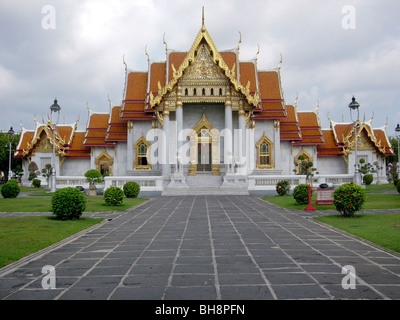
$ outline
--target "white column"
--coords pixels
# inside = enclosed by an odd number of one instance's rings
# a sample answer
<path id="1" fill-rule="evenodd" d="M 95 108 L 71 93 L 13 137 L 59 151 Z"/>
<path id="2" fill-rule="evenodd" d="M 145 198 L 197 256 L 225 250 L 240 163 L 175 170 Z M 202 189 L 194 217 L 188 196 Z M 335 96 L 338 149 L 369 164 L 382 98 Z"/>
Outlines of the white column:
<path id="1" fill-rule="evenodd" d="M 229 157 L 233 157 L 233 150 L 232 139 L 233 135 L 232 118 L 232 105 L 229 88 L 227 92 L 227 97 L 225 103 L 225 130 L 227 133 L 224 137 L 224 161 L 226 169 L 228 169 L 228 166 L 232 163 L 232 159 Z"/>
<path id="2" fill-rule="evenodd" d="M 169 161 L 169 144 L 170 132 L 169 113 L 168 102 L 165 102 L 165 104 L 163 114 L 163 129 L 165 136 L 165 146 L 164 148 L 165 156 L 164 158 L 166 163 L 162 164 L 162 172 L 163 176 L 168 176 L 170 172 Z"/>
<path id="3" fill-rule="evenodd" d="M 135 160 L 134 150 L 133 145 L 134 147 L 133 134 L 133 123 L 132 121 L 128 121 L 127 127 L 128 125 L 127 144 L 127 166 L 126 170 L 133 170 L 134 166 L 134 158 Z"/>
<path id="4" fill-rule="evenodd" d="M 176 115 L 177 135 L 177 144 L 178 152 L 181 145 L 182 145 L 182 141 L 179 141 L 179 135 L 182 134 L 183 126 L 183 115 L 182 94 L 181 87 L 178 87 L 177 94 L 176 111 Z"/>
<path id="5" fill-rule="evenodd" d="M 239 174 L 245 175 L 246 173 L 246 138 L 245 134 L 246 132 L 245 117 L 245 113 L 243 104 L 243 100 L 240 100 L 239 105 L 239 110 L 238 114 L 239 118 L 238 120 L 239 130 L 239 134 L 237 138 L 239 138 L 238 145 L 237 143 L 238 148 L 238 152 L 237 153 L 239 157 L 238 161 L 240 164 Z"/>

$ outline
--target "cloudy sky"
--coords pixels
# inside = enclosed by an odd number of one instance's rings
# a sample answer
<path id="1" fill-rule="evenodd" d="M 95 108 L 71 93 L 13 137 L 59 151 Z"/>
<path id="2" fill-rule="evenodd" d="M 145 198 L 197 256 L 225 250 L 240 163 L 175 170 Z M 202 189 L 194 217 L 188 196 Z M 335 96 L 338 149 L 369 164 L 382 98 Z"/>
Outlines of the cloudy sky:
<path id="1" fill-rule="evenodd" d="M 124 82 L 123 55 L 130 71 L 147 71 L 146 45 L 151 60 L 165 61 L 164 33 L 168 48 L 183 51 L 188 51 L 201 27 L 202 7 L 205 7 L 205 24 L 219 50 L 226 50 L 237 47 L 241 32 L 240 60 L 254 60 L 259 46 L 258 67 L 262 70 L 275 69 L 283 55 L 282 83 L 286 104 L 292 104 L 298 95 L 298 111 L 314 110 L 319 102 L 322 127 L 329 127 L 328 115 L 335 121 L 351 121 L 348 105 L 354 94 L 360 105 L 360 118 L 372 119 L 374 127 L 381 127 L 388 121 L 388 135 L 394 135 L 394 128 L 400 120 L 400 24 L 398 20 L 400 1 L 396 0 L 249 0 L 245 1 L 233 0 L 95 0 L 91 1 L 43 0 L 1 0 L 0 6 L 0 130 L 7 131 L 12 126 L 19 132 L 21 122 L 26 129 L 33 129 L 35 115 L 38 120 L 47 119 L 49 108 L 56 96 L 62 109 L 60 122 L 73 123 L 79 118 L 79 129 L 85 129 L 87 118 L 87 104 L 93 111 L 108 112 L 110 99 L 113 105 L 121 105 Z"/>

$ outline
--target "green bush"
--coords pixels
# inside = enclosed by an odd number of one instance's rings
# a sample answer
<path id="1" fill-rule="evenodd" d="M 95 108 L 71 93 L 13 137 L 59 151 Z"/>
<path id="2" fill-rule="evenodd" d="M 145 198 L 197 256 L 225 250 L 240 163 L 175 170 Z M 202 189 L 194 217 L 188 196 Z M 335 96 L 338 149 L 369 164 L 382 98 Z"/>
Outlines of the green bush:
<path id="1" fill-rule="evenodd" d="M 276 186 L 276 190 L 278 194 L 278 195 L 283 196 L 287 194 L 290 190 L 291 188 L 289 181 L 285 180 L 281 180 L 283 181 L 279 181 Z"/>
<path id="2" fill-rule="evenodd" d="M 293 196 L 297 204 L 308 204 L 309 192 L 309 185 L 307 184 L 298 184 L 300 185 L 296 186 L 293 192 Z"/>
<path id="3" fill-rule="evenodd" d="M 38 179 L 33 179 L 32 184 L 34 187 L 39 188 L 41 184 L 41 181 Z"/>
<path id="4" fill-rule="evenodd" d="M 123 190 L 117 187 L 113 186 L 110 186 L 104 193 L 104 198 L 107 205 L 112 206 L 118 206 L 122 204 L 123 200 L 124 194 Z"/>
<path id="5" fill-rule="evenodd" d="M 92 190 L 96 190 L 95 183 L 101 183 L 102 181 L 101 177 L 102 177 L 100 172 L 95 169 L 90 169 L 85 173 L 86 181 L 89 182 L 89 189 Z"/>
<path id="6" fill-rule="evenodd" d="M 18 195 L 20 191 L 20 188 L 17 181 L 13 179 L 11 179 L 1 187 L 1 193 L 4 198 L 16 198 Z"/>
<path id="7" fill-rule="evenodd" d="M 362 206 L 366 199 L 365 190 L 364 188 L 355 184 L 351 183 L 347 183 L 342 185 L 335 189 L 333 196 L 334 198 L 333 203 L 338 211 L 344 216 L 348 217 L 352 217 L 356 211 L 362 210 Z"/>
<path id="8" fill-rule="evenodd" d="M 398 192 L 400 193 L 400 181 L 399 181 L 396 186 Z"/>
<path id="9" fill-rule="evenodd" d="M 52 208 L 53 215 L 58 219 L 62 220 L 66 220 L 79 219 L 83 212 L 86 208 L 86 197 L 82 192 L 75 188 L 69 187 L 58 190 L 54 193 L 51 200 Z"/>
<path id="10" fill-rule="evenodd" d="M 369 185 L 373 182 L 373 175 L 371 174 L 366 174 L 365 176 L 364 174 L 363 180 L 364 184 Z"/>
<path id="11" fill-rule="evenodd" d="M 133 182 L 128 182 L 124 184 L 123 189 L 123 191 L 126 197 L 129 198 L 135 198 L 139 195 L 140 189 L 139 183 L 131 181 Z"/>

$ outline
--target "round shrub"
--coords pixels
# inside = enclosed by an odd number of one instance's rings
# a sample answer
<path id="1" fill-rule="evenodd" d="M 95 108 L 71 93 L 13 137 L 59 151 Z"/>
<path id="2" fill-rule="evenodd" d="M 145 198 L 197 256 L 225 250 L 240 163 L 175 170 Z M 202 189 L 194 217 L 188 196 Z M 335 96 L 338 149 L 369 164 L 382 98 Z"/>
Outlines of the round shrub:
<path id="1" fill-rule="evenodd" d="M 1 193 L 4 198 L 16 198 L 18 195 L 20 191 L 20 188 L 17 181 L 13 179 L 11 179 L 1 187 Z"/>
<path id="2" fill-rule="evenodd" d="M 112 206 L 118 206 L 122 204 L 123 200 L 124 194 L 123 190 L 117 187 L 113 186 L 110 186 L 104 193 L 104 198 L 107 205 Z"/>
<path id="3" fill-rule="evenodd" d="M 52 208 L 53 215 L 58 219 L 62 220 L 66 220 L 79 219 L 83 212 L 86 208 L 86 197 L 82 192 L 75 188 L 69 187 L 58 190 L 54 193 L 51 200 Z"/>
<path id="4" fill-rule="evenodd" d="M 32 184 L 34 187 L 39 188 L 41 184 L 41 181 L 38 179 L 33 179 Z"/>
<path id="5" fill-rule="evenodd" d="M 283 196 L 287 194 L 290 190 L 291 187 L 289 181 L 285 180 L 281 180 L 283 181 L 279 181 L 276 186 L 276 190 L 278 194 L 278 195 Z"/>
<path id="6" fill-rule="evenodd" d="M 366 197 L 364 188 L 356 184 L 351 183 L 347 183 L 340 186 L 335 190 L 333 194 L 333 199 L 334 197 L 333 203 L 338 211 L 344 216 L 348 217 L 352 217 L 356 211 L 362 210 L 362 206 L 365 201 Z"/>
<path id="7" fill-rule="evenodd" d="M 139 195 L 140 189 L 140 187 L 138 183 L 136 182 L 128 182 L 124 184 L 123 189 L 124 193 L 127 198 L 135 198 Z"/>
<path id="8" fill-rule="evenodd" d="M 370 185 L 373 181 L 373 175 L 371 174 L 366 174 L 365 176 L 364 174 L 363 181 L 366 185 Z"/>
<path id="9" fill-rule="evenodd" d="M 309 185 L 307 184 L 298 184 L 300 185 L 296 186 L 293 192 L 293 196 L 297 204 L 308 204 L 309 192 Z"/>
<path id="10" fill-rule="evenodd" d="M 400 193 L 400 181 L 399 181 L 396 186 L 398 192 Z"/>

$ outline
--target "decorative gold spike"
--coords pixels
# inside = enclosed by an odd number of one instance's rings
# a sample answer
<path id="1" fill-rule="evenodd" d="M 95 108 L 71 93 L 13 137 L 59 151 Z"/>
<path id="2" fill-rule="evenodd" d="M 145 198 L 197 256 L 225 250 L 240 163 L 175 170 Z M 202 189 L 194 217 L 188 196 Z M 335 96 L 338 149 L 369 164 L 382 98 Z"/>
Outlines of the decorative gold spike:
<path id="1" fill-rule="evenodd" d="M 147 50 L 147 44 L 145 47 L 145 53 L 147 57 L 148 61 L 149 63 L 150 61 L 150 57 Z"/>
<path id="2" fill-rule="evenodd" d="M 165 45 L 165 49 L 167 55 L 168 53 L 168 47 L 167 43 L 165 39 L 165 32 L 163 35 L 163 42 Z"/>
<path id="3" fill-rule="evenodd" d="M 176 70 L 174 66 L 174 64 L 171 65 L 173 72 L 174 77 L 176 74 Z"/>
<path id="4" fill-rule="evenodd" d="M 234 78 L 235 74 L 235 71 L 236 63 L 234 63 L 231 70 L 231 74 Z"/>
<path id="5" fill-rule="evenodd" d="M 204 5 L 202 8 L 202 32 L 206 31 L 205 30 L 205 18 L 204 9 Z"/>
<path id="6" fill-rule="evenodd" d="M 239 39 L 237 51 L 239 56 L 240 49 L 240 45 L 242 41 L 242 36 L 240 30 L 239 32 L 240 38 Z"/>

